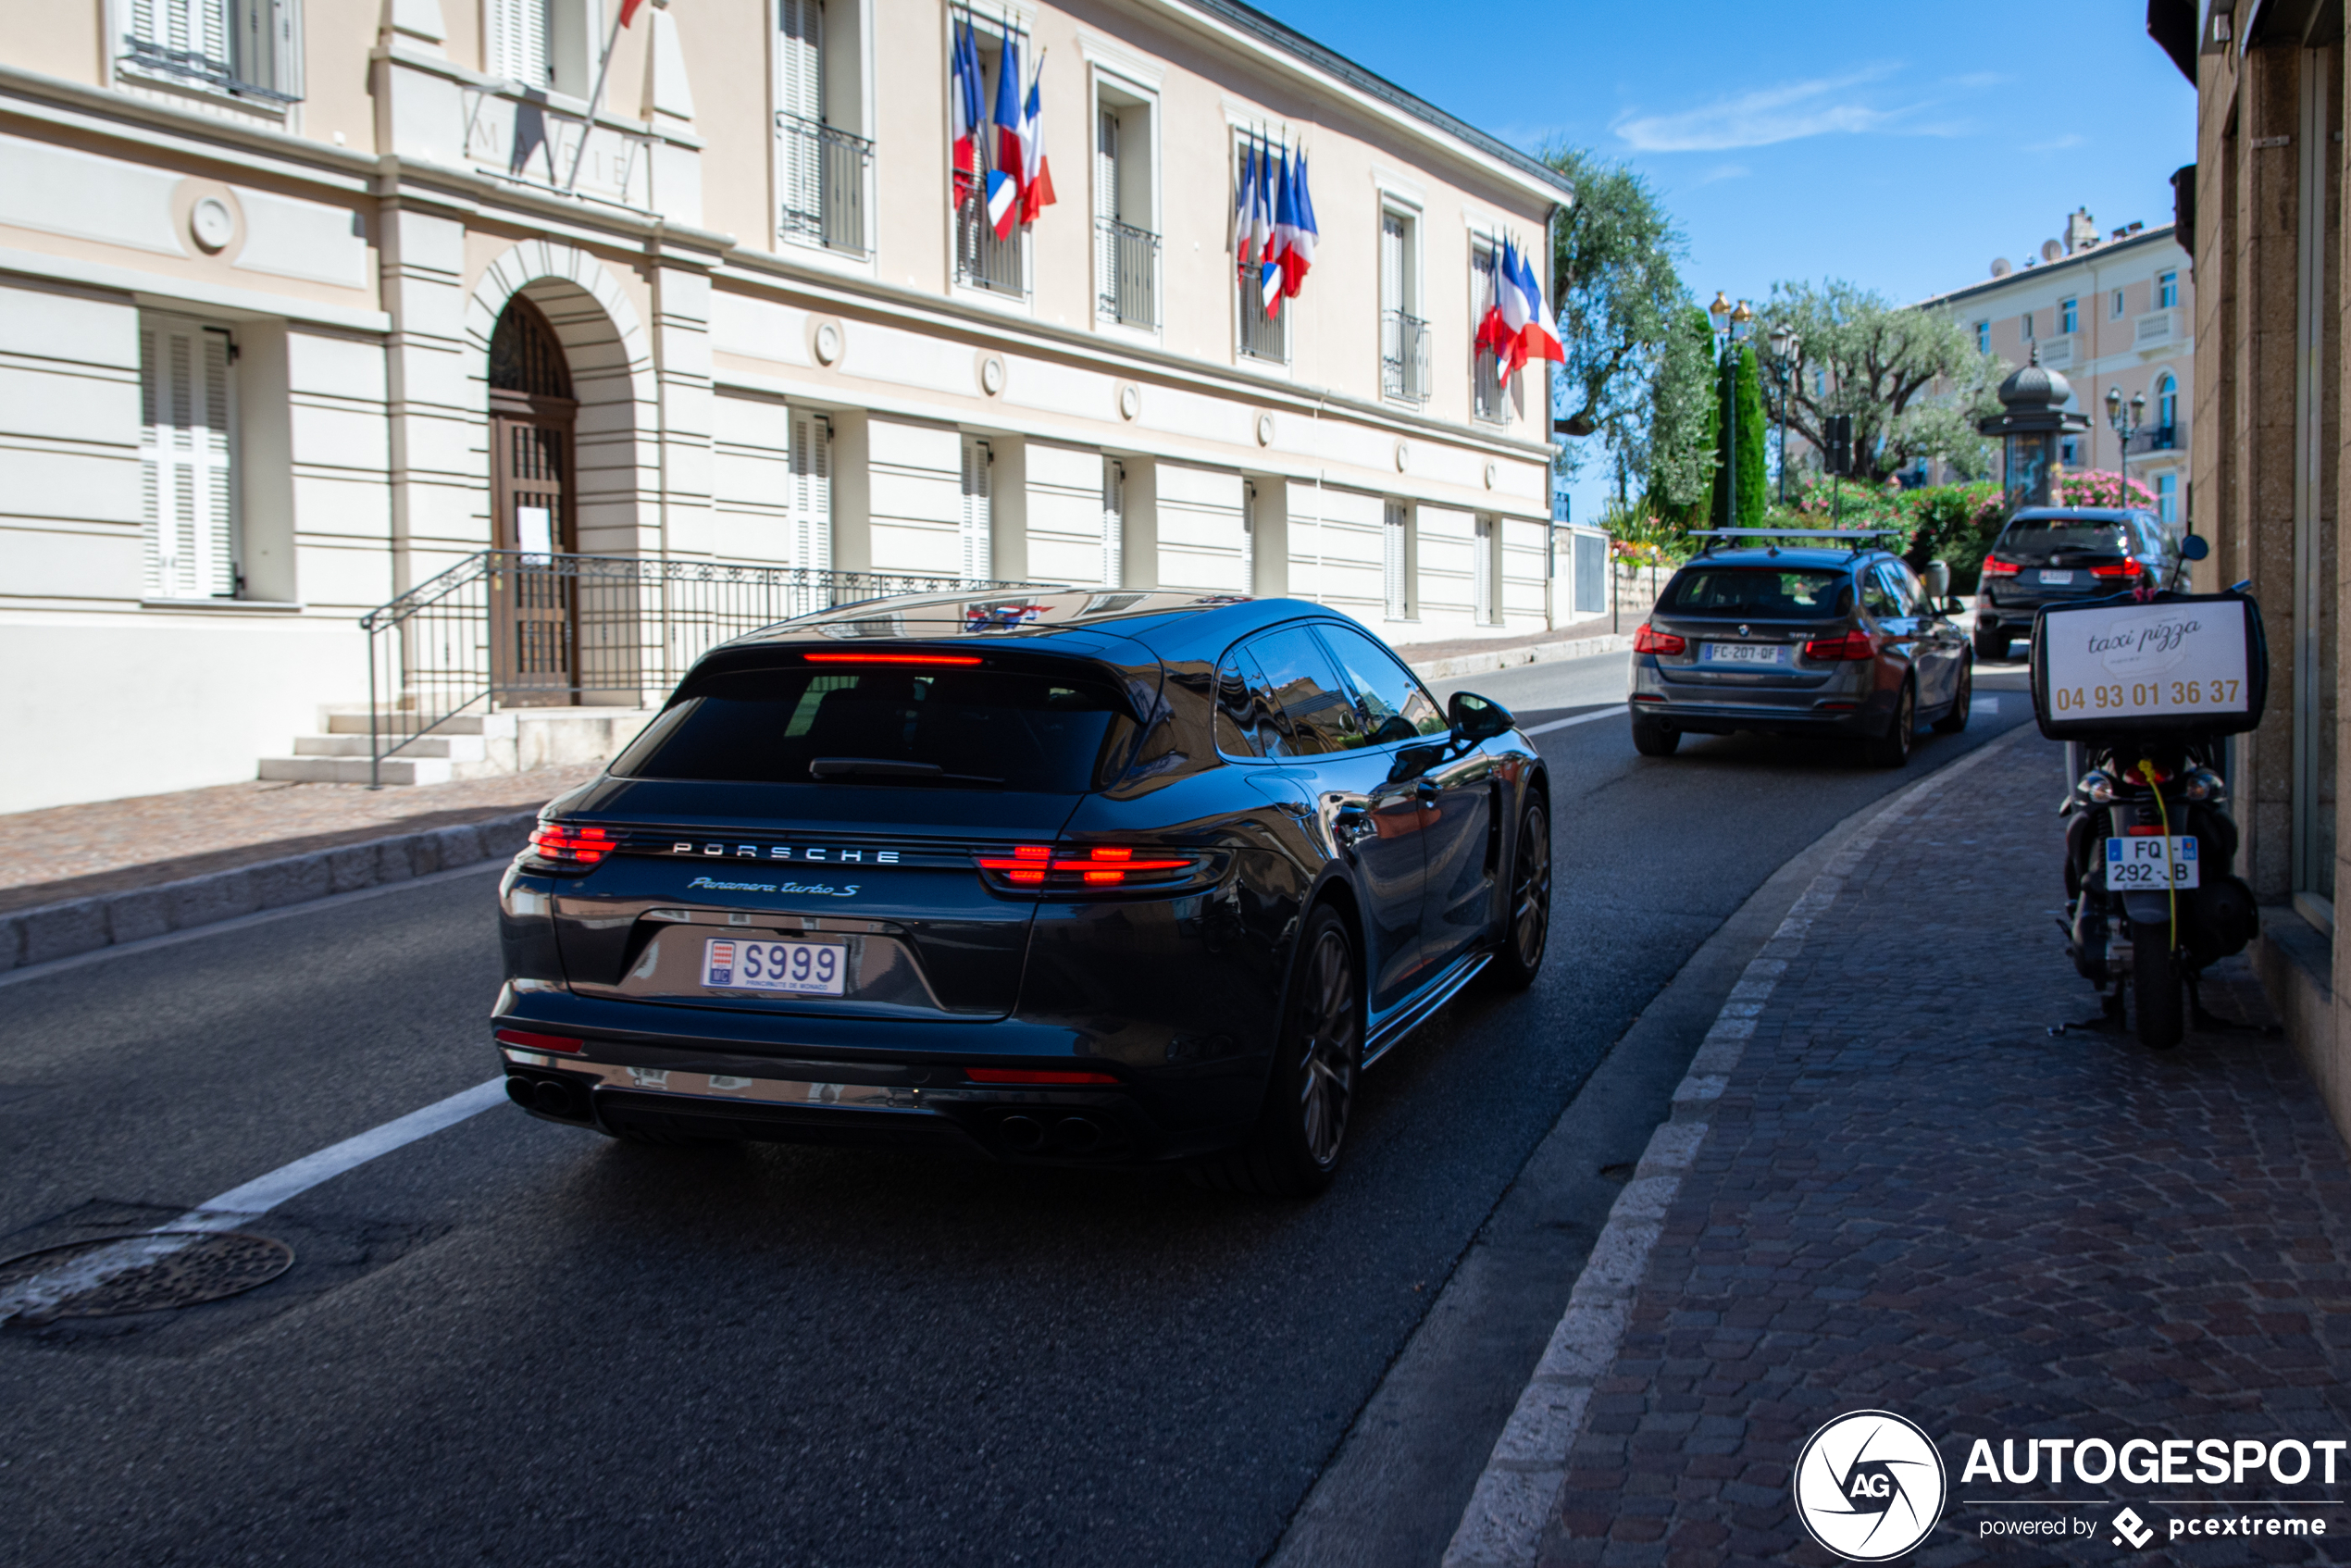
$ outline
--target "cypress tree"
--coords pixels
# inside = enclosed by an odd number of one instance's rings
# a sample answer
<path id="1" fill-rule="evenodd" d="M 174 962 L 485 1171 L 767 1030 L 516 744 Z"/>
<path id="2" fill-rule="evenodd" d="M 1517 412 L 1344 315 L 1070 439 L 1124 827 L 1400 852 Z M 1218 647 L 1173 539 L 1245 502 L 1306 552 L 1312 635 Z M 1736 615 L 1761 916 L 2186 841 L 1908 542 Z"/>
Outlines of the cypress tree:
<path id="1" fill-rule="evenodd" d="M 1769 498 L 1767 470 L 1768 423 L 1760 390 L 1759 360 L 1751 345 L 1740 344 L 1735 355 L 1723 355 L 1717 373 L 1716 473 L 1710 513 L 1713 527 L 1758 528 L 1765 525 Z M 1737 518 L 1732 519 L 1730 474 L 1736 471 Z M 1732 449 L 1734 430 L 1730 414 L 1735 398 L 1735 453 Z"/>

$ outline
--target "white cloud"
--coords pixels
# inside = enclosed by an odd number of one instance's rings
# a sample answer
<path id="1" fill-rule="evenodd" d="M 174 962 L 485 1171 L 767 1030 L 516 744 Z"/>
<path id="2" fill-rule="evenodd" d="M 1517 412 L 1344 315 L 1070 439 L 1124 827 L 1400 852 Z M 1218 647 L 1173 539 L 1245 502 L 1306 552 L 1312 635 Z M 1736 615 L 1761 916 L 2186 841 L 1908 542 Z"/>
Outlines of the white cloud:
<path id="1" fill-rule="evenodd" d="M 1725 163 L 1710 169 L 1695 181 L 1696 186 L 1703 186 L 1723 180 L 1746 178 L 1753 172 L 1746 164 Z"/>
<path id="2" fill-rule="evenodd" d="M 1878 66 L 1841 77 L 1809 81 L 1738 93 L 1690 110 L 1659 115 L 1626 114 L 1611 127 L 1625 143 L 1643 152 L 1719 151 L 1760 146 L 1824 134 L 1880 131 L 1912 134 L 1948 134 L 1951 127 L 1919 125 L 1911 117 L 1931 105 L 1925 102 L 1882 107 L 1855 100 L 1849 91 L 1891 75 L 1896 67 Z"/>

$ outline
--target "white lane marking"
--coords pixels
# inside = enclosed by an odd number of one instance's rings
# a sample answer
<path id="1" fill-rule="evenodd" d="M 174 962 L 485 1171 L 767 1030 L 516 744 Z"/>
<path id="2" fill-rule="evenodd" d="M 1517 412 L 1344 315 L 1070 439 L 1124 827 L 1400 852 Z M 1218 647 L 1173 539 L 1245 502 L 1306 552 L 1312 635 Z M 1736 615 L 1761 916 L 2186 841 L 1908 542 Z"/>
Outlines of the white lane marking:
<path id="1" fill-rule="evenodd" d="M 1620 706 L 1611 706 L 1596 712 L 1547 722 L 1523 730 L 1529 737 L 1537 736 L 1566 728 L 1596 721 L 1609 717 L 1626 715 L 1630 709 Z"/>
<path id="2" fill-rule="evenodd" d="M 503 1075 L 297 1160 L 209 1200 L 142 1236 L 86 1253 L 54 1270 L 39 1274 L 0 1292 L 0 1324 L 30 1311 L 38 1312 L 135 1268 L 144 1266 L 193 1244 L 200 1234 L 230 1230 L 342 1173 L 466 1119 L 505 1099 Z"/>
<path id="3" fill-rule="evenodd" d="M 113 945 L 0 973 L 0 988 L 109 959 L 135 954 L 292 916 L 330 909 L 411 889 L 508 867 L 512 857 L 492 857 L 479 863 L 282 906 L 118 945 Z"/>

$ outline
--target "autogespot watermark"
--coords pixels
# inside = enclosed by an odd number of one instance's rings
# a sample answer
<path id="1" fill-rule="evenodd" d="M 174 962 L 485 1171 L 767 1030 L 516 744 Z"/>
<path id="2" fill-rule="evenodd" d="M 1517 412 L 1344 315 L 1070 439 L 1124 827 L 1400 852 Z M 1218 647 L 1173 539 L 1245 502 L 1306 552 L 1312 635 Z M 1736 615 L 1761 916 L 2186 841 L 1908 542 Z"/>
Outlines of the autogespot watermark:
<path id="1" fill-rule="evenodd" d="M 2350 1506 L 2332 1495 L 2340 1470 L 2351 1486 L 2351 1438 L 2023 1437 L 1950 1439 L 1952 1450 L 1968 1445 L 1954 1500 L 1939 1446 L 1917 1424 L 1888 1411 L 1857 1411 L 1836 1417 L 1818 1429 L 1800 1450 L 1791 1483 L 1798 1518 L 1818 1544 L 1846 1562 L 1875 1562 L 1901 1556 L 1926 1541 L 1952 1502 L 1975 1517 L 1952 1523 L 1978 1538 L 2097 1541 L 2128 1554 L 2164 1540 L 2271 1542 L 2345 1534 L 2351 1521 L 2329 1512 Z M 2065 1496 L 2117 1484 L 2155 1488 L 2167 1495 L 2137 1498 Z M 2224 1493 L 2237 1487 L 2273 1495 L 2233 1498 Z M 2224 1495 L 2175 1495 L 2183 1490 L 2208 1489 Z"/>

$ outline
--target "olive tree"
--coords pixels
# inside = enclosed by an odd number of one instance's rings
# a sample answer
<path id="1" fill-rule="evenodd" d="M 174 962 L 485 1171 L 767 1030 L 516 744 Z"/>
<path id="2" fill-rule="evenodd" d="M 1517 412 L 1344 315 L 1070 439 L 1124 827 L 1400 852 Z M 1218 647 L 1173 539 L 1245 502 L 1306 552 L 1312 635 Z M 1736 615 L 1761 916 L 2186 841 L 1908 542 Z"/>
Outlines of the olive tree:
<path id="1" fill-rule="evenodd" d="M 1681 320 L 1687 299 L 1675 267 L 1683 240 L 1645 179 L 1623 165 L 1607 163 L 1580 149 L 1555 144 L 1539 154 L 1545 163 L 1567 177 L 1576 189 L 1575 199 L 1555 226 L 1551 285 L 1566 359 L 1554 379 L 1553 430 L 1565 439 L 1561 466 L 1571 476 L 1580 464 L 1579 442 L 1596 435 L 1633 471 L 1643 471 L 1653 420 L 1651 396 L 1662 349 Z"/>
<path id="2" fill-rule="evenodd" d="M 1977 431 L 1977 421 L 1999 410 L 1994 389 L 2006 371 L 2001 360 L 1976 348 L 1972 336 L 1954 318 L 1927 310 L 1900 306 L 1847 281 L 1830 280 L 1818 286 L 1806 282 L 1778 282 L 1759 315 L 1757 342 L 1784 326 L 1799 336 L 1796 363 L 1788 368 L 1785 417 L 1791 433 L 1824 452 L 1826 419 L 1838 413 L 1851 416 L 1856 474 L 1882 481 L 1922 458 L 1946 460 L 1968 475 L 1984 471 L 1989 446 Z"/>

